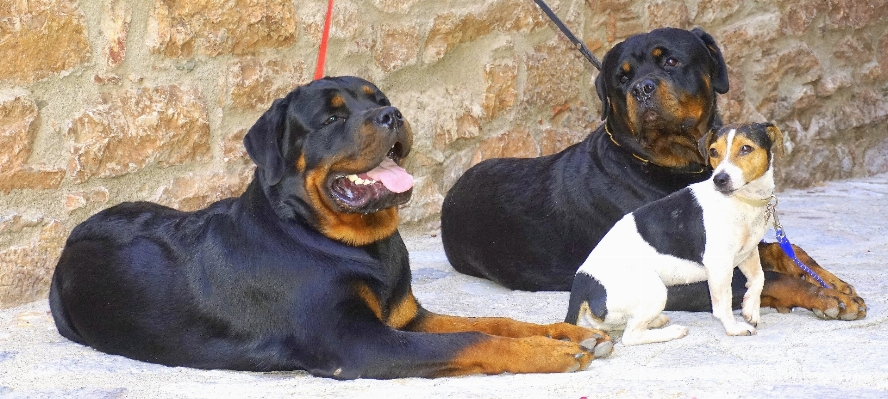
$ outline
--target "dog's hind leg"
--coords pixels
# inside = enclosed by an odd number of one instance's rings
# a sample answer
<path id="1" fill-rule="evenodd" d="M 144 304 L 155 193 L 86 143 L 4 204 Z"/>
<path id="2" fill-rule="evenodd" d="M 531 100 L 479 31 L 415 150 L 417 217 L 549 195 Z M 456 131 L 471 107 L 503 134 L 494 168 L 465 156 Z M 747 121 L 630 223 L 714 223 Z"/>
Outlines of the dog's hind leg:
<path id="1" fill-rule="evenodd" d="M 660 281 L 659 285 L 653 285 L 647 284 L 637 292 L 644 292 L 643 298 L 632 311 L 632 315 L 628 318 L 621 342 L 627 346 L 658 342 L 664 342 L 683 337 L 687 334 L 689 328 L 679 325 L 663 327 L 668 321 L 668 317 L 662 314 L 666 301 L 667 291 L 665 286 Z"/>
<path id="2" fill-rule="evenodd" d="M 669 323 L 669 317 L 664 314 L 660 313 L 657 317 L 655 317 L 652 321 L 648 323 L 648 328 L 653 329 L 661 328 L 662 327 Z"/>

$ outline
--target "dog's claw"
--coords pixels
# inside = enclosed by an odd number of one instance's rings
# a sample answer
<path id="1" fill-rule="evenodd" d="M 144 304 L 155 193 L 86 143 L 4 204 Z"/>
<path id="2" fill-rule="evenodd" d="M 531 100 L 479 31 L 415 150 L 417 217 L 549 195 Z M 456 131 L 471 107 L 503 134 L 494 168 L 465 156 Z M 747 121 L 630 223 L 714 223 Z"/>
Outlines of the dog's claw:
<path id="1" fill-rule="evenodd" d="M 580 345 L 593 353 L 594 358 L 599 358 L 606 357 L 612 353 L 613 347 L 613 342 L 609 340 L 604 341 L 599 343 L 596 338 L 591 338 L 581 342 Z M 599 340 L 603 336 L 596 334 L 596 335 Z"/>

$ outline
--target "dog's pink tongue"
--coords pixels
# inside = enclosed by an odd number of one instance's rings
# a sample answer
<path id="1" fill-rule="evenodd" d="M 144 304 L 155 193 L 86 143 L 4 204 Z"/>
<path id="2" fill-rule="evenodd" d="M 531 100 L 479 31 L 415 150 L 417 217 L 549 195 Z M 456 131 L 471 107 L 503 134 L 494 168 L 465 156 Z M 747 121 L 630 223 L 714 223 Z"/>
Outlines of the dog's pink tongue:
<path id="1" fill-rule="evenodd" d="M 393 160 L 386 158 L 380 165 L 366 173 L 370 178 L 377 181 L 381 181 L 387 189 L 395 193 L 402 193 L 412 188 L 414 183 L 413 177 L 404 169 L 396 164 Z"/>

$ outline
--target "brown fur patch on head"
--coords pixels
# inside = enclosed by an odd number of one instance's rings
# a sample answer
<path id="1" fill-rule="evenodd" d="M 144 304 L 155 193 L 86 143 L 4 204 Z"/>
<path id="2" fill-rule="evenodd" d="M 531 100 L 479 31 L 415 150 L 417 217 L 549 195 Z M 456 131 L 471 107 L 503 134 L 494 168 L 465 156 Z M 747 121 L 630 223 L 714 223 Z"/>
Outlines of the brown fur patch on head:
<path id="1" fill-rule="evenodd" d="M 363 86 L 362 87 L 362 91 L 364 94 L 371 95 L 375 94 L 376 91 L 371 87 L 366 85 L 365 85 Z"/>
<path id="2" fill-rule="evenodd" d="M 342 107 L 345 103 L 345 101 L 343 97 L 339 95 L 334 95 L 336 96 L 333 96 L 330 102 L 330 103 L 333 108 L 337 108 Z"/>
<path id="3" fill-rule="evenodd" d="M 659 48 L 654 48 L 652 52 L 652 56 L 656 58 L 660 57 L 662 55 L 663 51 L 662 49 L 658 47 Z"/>
<path id="4" fill-rule="evenodd" d="M 621 67 L 622 71 L 627 73 L 631 71 L 631 64 L 628 62 L 624 62 Z"/>
<path id="5" fill-rule="evenodd" d="M 721 134 L 711 133 L 714 135 L 708 147 L 709 162 L 714 170 L 725 158 L 727 153 L 727 134 Z"/>
<path id="6" fill-rule="evenodd" d="M 739 167 L 743 171 L 744 181 L 750 182 L 762 176 L 769 168 L 769 150 L 761 147 L 753 140 L 741 134 L 735 134 L 730 146 L 727 150 L 730 162 Z"/>

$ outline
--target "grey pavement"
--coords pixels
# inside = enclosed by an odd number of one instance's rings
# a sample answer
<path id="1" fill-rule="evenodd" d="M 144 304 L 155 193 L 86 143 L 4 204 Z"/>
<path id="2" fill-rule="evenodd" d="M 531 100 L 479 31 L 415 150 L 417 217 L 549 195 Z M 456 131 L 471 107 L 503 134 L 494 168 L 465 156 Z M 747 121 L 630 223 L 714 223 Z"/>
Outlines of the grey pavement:
<path id="1" fill-rule="evenodd" d="M 313 377 L 303 372 L 262 373 L 200 370 L 160 366 L 107 355 L 65 340 L 55 330 L 45 300 L 0 311 L 0 397 L 7 398 L 221 398 L 325 397 L 338 398 L 809 398 L 888 398 L 888 274 L 885 267 L 888 256 L 888 174 L 875 177 L 827 183 L 812 189 L 780 191 L 778 211 L 790 240 L 803 247 L 824 266 L 855 286 L 869 307 L 867 318 L 856 321 L 824 321 L 803 309 L 784 314 L 764 308 L 757 335 L 749 337 L 726 337 L 719 322 L 707 313 L 667 312 L 671 319 L 690 328 L 689 336 L 671 342 L 628 347 L 618 344 L 609 358 L 595 360 L 587 370 L 569 374 L 474 376 L 456 378 L 337 381 Z M 568 293 L 533 293 L 507 290 L 486 281 L 458 274 L 448 264 L 437 236 L 413 234 L 406 237 L 412 260 L 414 292 L 425 307 L 437 312 L 469 316 L 506 316 L 532 322 L 549 323 L 563 319 Z"/>

